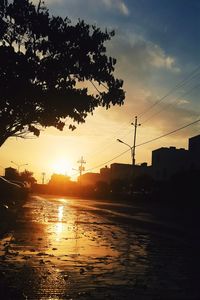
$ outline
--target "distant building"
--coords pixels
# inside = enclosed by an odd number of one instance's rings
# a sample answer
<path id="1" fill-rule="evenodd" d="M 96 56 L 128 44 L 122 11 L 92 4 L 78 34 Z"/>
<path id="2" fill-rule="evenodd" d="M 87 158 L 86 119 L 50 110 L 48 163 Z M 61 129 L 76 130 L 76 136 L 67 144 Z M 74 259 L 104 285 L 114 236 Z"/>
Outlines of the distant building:
<path id="1" fill-rule="evenodd" d="M 110 180 L 112 181 L 117 179 L 126 180 L 130 180 L 131 177 L 133 173 L 133 169 L 132 165 L 128 164 L 118 163 L 112 163 L 110 167 Z"/>
<path id="2" fill-rule="evenodd" d="M 168 147 L 170 148 L 163 147 L 152 151 L 152 174 L 155 180 L 167 180 L 173 175 L 179 172 L 183 171 L 196 170 L 200 170 L 200 135 L 198 135 L 190 138 L 189 137 L 188 150 L 182 148 L 178 149 L 175 147 Z"/>
<path id="3" fill-rule="evenodd" d="M 95 185 L 98 181 L 103 181 L 109 184 L 113 181 L 117 180 L 121 180 L 126 181 L 130 183 L 136 178 L 145 175 L 151 176 L 154 180 L 168 180 L 172 176 L 177 173 L 183 171 L 192 170 L 200 170 L 200 135 L 189 138 L 189 143 L 188 150 L 182 148 L 178 149 L 172 146 L 168 148 L 166 147 L 162 147 L 153 151 L 152 152 L 152 165 L 148 166 L 146 162 L 139 165 L 135 165 L 120 163 L 114 163 L 109 166 L 111 167 L 106 166 L 100 169 L 100 173 L 87 173 L 81 176 L 81 183 L 86 186 L 91 185 Z M 79 179 L 80 182 L 80 176 Z"/>
<path id="4" fill-rule="evenodd" d="M 51 178 L 48 184 L 46 185 L 42 184 L 40 185 L 36 185 L 35 188 L 36 189 L 43 191 L 49 192 L 51 194 L 69 194 L 73 191 L 74 187 L 74 183 L 70 180 L 70 177 L 65 175 L 59 174 L 52 174 Z"/>
<path id="5" fill-rule="evenodd" d="M 6 169 L 5 167 L 5 178 L 9 180 L 14 180 L 18 179 L 18 173 L 16 169 L 11 167 L 7 167 Z"/>
<path id="6" fill-rule="evenodd" d="M 109 183 L 111 179 L 111 170 L 108 166 L 104 166 L 106 167 L 100 169 L 100 180 L 105 182 Z"/>
<path id="7" fill-rule="evenodd" d="M 127 180 L 131 181 L 133 178 L 138 177 L 144 175 L 151 175 L 151 166 L 148 166 L 147 163 L 143 163 L 140 165 L 133 165 L 135 166 L 128 164 L 114 163 L 112 164 L 111 165 L 111 180 L 119 179 L 123 180 Z"/>
<path id="8" fill-rule="evenodd" d="M 56 187 L 56 185 L 60 186 L 68 184 L 70 181 L 70 177 L 65 175 L 59 174 L 52 174 L 48 184 L 51 185 L 55 185 Z"/>
<path id="9" fill-rule="evenodd" d="M 166 148 L 167 147 L 163 147 L 152 151 L 152 172 L 154 179 L 159 180 L 166 180 L 170 178 L 171 176 L 180 171 L 186 170 L 188 169 L 189 161 L 189 156 L 188 151 L 182 148 L 180 149 L 176 149 L 176 147 L 172 147 Z"/>
<path id="10" fill-rule="evenodd" d="M 139 164 L 141 165 L 137 165 L 133 166 L 133 173 L 134 177 L 138 177 L 140 176 L 147 175 L 152 176 L 152 166 L 148 166 L 146 162 L 143 163 Z"/>
<path id="11" fill-rule="evenodd" d="M 81 185 L 84 186 L 94 185 L 99 181 L 101 181 L 101 178 L 99 173 L 89 173 L 89 172 L 84 174 L 80 176 L 79 176 L 78 180 Z"/>

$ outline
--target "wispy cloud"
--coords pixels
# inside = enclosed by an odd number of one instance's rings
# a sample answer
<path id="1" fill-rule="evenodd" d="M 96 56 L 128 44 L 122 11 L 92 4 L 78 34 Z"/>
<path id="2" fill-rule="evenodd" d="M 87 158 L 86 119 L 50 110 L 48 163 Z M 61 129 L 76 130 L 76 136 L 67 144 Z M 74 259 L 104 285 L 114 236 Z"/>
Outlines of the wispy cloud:
<path id="1" fill-rule="evenodd" d="M 153 73 L 155 77 L 155 72 L 165 71 L 176 74 L 180 72 L 180 67 L 177 65 L 176 58 L 171 55 L 165 53 L 164 49 L 153 43 L 134 33 L 127 32 L 120 32 L 118 31 L 115 38 L 112 40 L 112 44 L 109 45 L 112 56 L 118 57 L 118 62 L 119 72 L 127 78 L 137 81 L 148 79 Z"/>
<path id="2" fill-rule="evenodd" d="M 175 58 L 171 56 L 165 54 L 165 52 L 159 47 L 160 46 L 147 44 L 147 50 L 150 60 L 150 64 L 151 64 L 155 67 L 159 68 L 163 68 L 169 70 L 173 72 L 180 72 L 180 67 L 179 69 L 176 65 Z"/>
<path id="3" fill-rule="evenodd" d="M 130 14 L 130 12 L 127 6 L 124 1 L 118 0 L 102 0 L 103 4 L 108 8 L 110 9 L 114 9 L 121 13 L 122 15 L 126 15 L 126 16 Z"/>
<path id="4" fill-rule="evenodd" d="M 51 4 L 49 5 L 54 4 L 59 4 L 64 3 L 64 0 L 45 0 L 44 3 L 46 5 Z M 39 2 L 39 0 L 32 0 L 32 4 L 33 3 L 37 5 Z"/>
<path id="5" fill-rule="evenodd" d="M 176 103 L 179 105 L 186 105 L 190 103 L 190 101 L 186 99 L 181 99 Z"/>

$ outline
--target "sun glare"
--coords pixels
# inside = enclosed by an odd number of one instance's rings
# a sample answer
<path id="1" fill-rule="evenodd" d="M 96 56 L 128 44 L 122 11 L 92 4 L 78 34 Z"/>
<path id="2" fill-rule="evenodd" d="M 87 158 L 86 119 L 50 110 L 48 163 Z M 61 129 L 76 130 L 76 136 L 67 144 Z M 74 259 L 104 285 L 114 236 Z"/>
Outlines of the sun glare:
<path id="1" fill-rule="evenodd" d="M 65 175 L 66 175 L 70 176 L 72 172 L 72 164 L 68 161 L 64 159 L 57 159 L 56 161 L 52 163 L 51 167 L 52 173 L 60 174 Z"/>

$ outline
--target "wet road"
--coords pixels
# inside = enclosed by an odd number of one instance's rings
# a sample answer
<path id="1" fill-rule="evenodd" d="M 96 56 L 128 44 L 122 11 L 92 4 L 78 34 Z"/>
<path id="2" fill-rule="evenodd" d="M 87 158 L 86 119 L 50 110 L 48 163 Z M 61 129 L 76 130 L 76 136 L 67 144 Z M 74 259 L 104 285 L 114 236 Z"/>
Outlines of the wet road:
<path id="1" fill-rule="evenodd" d="M 192 245 L 184 239 L 165 230 L 156 231 L 151 225 L 154 221 L 154 216 L 138 214 L 134 217 L 132 208 L 126 205 L 113 205 L 109 203 L 98 201 L 48 196 L 31 196 L 22 209 L 13 230 L 0 242 L 0 299 L 147 299 L 177 299 L 200 299 L 199 278 L 199 249 Z M 134 218 L 140 222 L 132 222 Z"/>

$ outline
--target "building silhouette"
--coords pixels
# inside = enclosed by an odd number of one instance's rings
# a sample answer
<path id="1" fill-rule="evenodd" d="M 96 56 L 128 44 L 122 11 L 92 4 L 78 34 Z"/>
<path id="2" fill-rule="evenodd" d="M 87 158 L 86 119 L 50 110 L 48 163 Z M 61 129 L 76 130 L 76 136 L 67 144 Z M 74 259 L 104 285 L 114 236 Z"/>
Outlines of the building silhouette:
<path id="1" fill-rule="evenodd" d="M 164 148 L 164 147 L 157 149 L 152 152 L 152 175 L 154 179 L 159 180 L 168 180 L 174 175 L 180 172 L 187 171 L 196 170 L 200 170 L 200 135 L 198 135 L 193 137 L 189 138 L 188 146 L 188 150 L 182 148 L 178 149 L 175 147 Z"/>
<path id="2" fill-rule="evenodd" d="M 199 135 L 189 138 L 189 146 L 188 144 L 189 152 L 189 157 L 190 169 L 196 169 L 200 170 L 200 135 Z"/>
<path id="3" fill-rule="evenodd" d="M 5 175 L 4 177 L 9 180 L 16 180 L 18 177 L 18 173 L 16 169 L 12 167 L 9 167 L 5 168 Z"/>
<path id="4" fill-rule="evenodd" d="M 193 137 L 189 138 L 188 145 L 188 150 L 182 148 L 178 149 L 173 146 L 168 147 L 163 147 L 156 149 L 152 151 L 152 163 L 149 167 L 146 162 L 139 165 L 135 165 L 119 163 L 114 163 L 109 166 L 111 167 L 106 166 L 100 169 L 100 173 L 87 173 L 82 175 L 83 183 L 92 185 L 99 181 L 103 181 L 109 183 L 116 180 L 133 181 L 135 178 L 146 175 L 152 177 L 152 179 L 159 181 L 165 181 L 170 179 L 174 175 L 181 172 L 185 171 L 196 170 L 200 170 L 200 135 L 198 135 Z"/>
<path id="5" fill-rule="evenodd" d="M 98 181 L 101 181 L 101 177 L 99 173 L 89 173 L 89 172 L 84 174 L 80 176 L 79 175 L 78 182 L 83 186 L 95 185 Z"/>
<path id="6" fill-rule="evenodd" d="M 167 147 L 162 147 L 153 151 L 152 152 L 152 177 L 157 180 L 166 180 L 170 178 L 170 177 L 178 172 L 188 169 L 189 160 L 188 159 L 189 157 L 188 152 L 189 151 L 182 148 L 178 149 L 176 147 L 172 147 L 166 148 Z"/>

